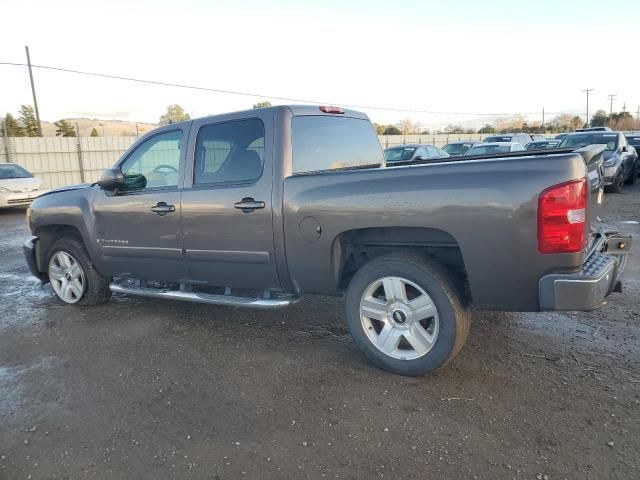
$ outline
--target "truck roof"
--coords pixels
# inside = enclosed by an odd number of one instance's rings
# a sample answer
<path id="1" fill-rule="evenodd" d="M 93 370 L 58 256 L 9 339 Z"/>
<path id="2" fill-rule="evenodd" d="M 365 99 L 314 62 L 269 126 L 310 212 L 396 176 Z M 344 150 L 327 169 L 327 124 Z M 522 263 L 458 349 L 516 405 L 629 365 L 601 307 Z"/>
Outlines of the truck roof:
<path id="1" fill-rule="evenodd" d="M 348 109 L 344 109 L 340 107 L 330 107 L 318 105 L 279 105 L 275 106 L 263 108 L 259 110 L 277 110 L 288 109 L 293 116 L 309 116 L 313 115 L 322 116 L 331 116 L 356 118 L 365 120 L 369 120 L 368 116 L 364 113 Z M 249 109 L 232 112 L 224 112 L 223 114 L 202 116 L 197 118 L 214 118 L 220 116 L 226 116 L 232 114 L 238 114 L 255 112 L 256 109 Z M 339 109 L 341 113 L 327 113 L 322 111 L 321 108 Z M 176 125 L 184 122 L 177 122 L 172 125 Z"/>

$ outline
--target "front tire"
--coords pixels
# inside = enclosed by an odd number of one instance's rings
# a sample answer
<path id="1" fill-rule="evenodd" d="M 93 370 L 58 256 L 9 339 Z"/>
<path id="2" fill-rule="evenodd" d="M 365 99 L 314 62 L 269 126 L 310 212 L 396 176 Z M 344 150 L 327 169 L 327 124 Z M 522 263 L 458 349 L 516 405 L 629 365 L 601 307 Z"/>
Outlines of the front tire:
<path id="1" fill-rule="evenodd" d="M 618 171 L 618 172 L 614 178 L 614 180 L 609 190 L 613 193 L 618 193 L 618 194 L 622 193 L 623 188 L 624 184 L 624 177 L 622 169 Z"/>
<path id="2" fill-rule="evenodd" d="M 92 306 L 107 302 L 111 296 L 111 292 L 109 288 L 109 279 L 99 274 L 95 269 L 81 242 L 74 238 L 66 237 L 55 242 L 49 252 L 48 259 L 48 272 L 49 280 L 58 298 L 64 303 L 74 305 Z"/>
<path id="3" fill-rule="evenodd" d="M 470 327 L 470 317 L 448 272 L 439 265 L 415 254 L 391 254 L 371 260 L 355 274 L 348 287 L 346 298 L 346 310 L 348 327 L 357 345 L 367 358 L 384 370 L 401 375 L 416 376 L 430 373 L 445 365 L 455 357 L 465 343 Z"/>

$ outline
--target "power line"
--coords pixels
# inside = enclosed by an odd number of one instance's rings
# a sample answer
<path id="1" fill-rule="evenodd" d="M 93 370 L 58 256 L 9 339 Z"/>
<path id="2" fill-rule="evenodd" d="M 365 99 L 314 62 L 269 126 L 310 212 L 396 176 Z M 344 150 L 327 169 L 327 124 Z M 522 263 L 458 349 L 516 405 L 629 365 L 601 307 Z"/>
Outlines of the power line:
<path id="1" fill-rule="evenodd" d="M 144 79 L 108 74 L 84 71 L 59 67 L 32 64 L 31 67 L 61 72 L 127 81 L 164 86 L 183 88 L 201 91 L 205 91 L 258 98 L 265 98 L 290 102 L 297 102 L 315 104 L 335 104 L 335 102 L 330 102 L 296 98 L 276 96 L 257 93 L 246 92 L 191 85 Z M 435 111 L 378 106 L 373 106 L 349 104 L 338 104 L 344 107 L 372 110 L 445 115 L 507 116 L 520 115 L 538 115 L 540 112 L 496 113 L 460 112 Z M 0 65 L 15 66 L 28 66 L 27 64 L 12 62 L 0 62 Z M 546 112 L 549 114 L 561 114 L 566 112 Z"/>

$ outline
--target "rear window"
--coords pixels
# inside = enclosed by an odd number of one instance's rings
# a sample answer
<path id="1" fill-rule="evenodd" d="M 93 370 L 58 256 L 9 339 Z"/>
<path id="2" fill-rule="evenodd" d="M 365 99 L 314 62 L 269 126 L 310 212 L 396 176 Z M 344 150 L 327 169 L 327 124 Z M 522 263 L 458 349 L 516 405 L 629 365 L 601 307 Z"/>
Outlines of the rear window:
<path id="1" fill-rule="evenodd" d="M 292 139 L 293 173 L 301 173 L 331 170 L 369 165 L 381 165 L 383 160 L 383 152 L 372 124 L 367 120 L 344 117 L 326 116 L 299 116 L 292 119 Z"/>
<path id="2" fill-rule="evenodd" d="M 472 155 L 484 155 L 500 153 L 506 153 L 510 151 L 510 145 L 476 145 L 467 151 L 465 155 L 471 156 Z"/>
<path id="3" fill-rule="evenodd" d="M 0 179 L 30 178 L 32 178 L 32 174 L 31 174 L 23 168 L 18 165 L 0 165 Z"/>
<path id="4" fill-rule="evenodd" d="M 512 137 L 510 136 L 492 136 L 484 139 L 483 142 L 487 143 L 496 142 L 511 142 Z"/>
<path id="5" fill-rule="evenodd" d="M 406 161 L 411 160 L 415 151 L 416 151 L 416 147 L 397 147 L 395 148 L 389 148 L 384 150 L 384 154 L 386 162 L 391 162 Z"/>
<path id="6" fill-rule="evenodd" d="M 627 140 L 630 145 L 635 146 L 640 146 L 640 136 L 627 136 Z"/>
<path id="7" fill-rule="evenodd" d="M 448 144 L 443 147 L 442 150 L 447 153 L 451 155 L 460 155 L 464 154 L 467 150 L 473 146 L 473 143 L 455 143 L 453 144 Z"/>

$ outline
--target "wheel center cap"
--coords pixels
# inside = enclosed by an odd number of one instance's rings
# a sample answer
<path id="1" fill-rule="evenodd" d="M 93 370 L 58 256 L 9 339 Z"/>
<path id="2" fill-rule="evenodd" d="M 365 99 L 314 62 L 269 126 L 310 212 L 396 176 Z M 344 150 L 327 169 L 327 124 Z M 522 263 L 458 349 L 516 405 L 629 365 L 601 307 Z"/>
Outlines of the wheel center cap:
<path id="1" fill-rule="evenodd" d="M 72 280 L 72 276 L 70 272 L 65 272 L 65 278 L 69 283 Z"/>
<path id="2" fill-rule="evenodd" d="M 393 319 L 396 323 L 401 325 L 405 323 L 407 319 L 407 315 L 403 310 L 397 309 L 392 312 L 392 317 Z"/>

